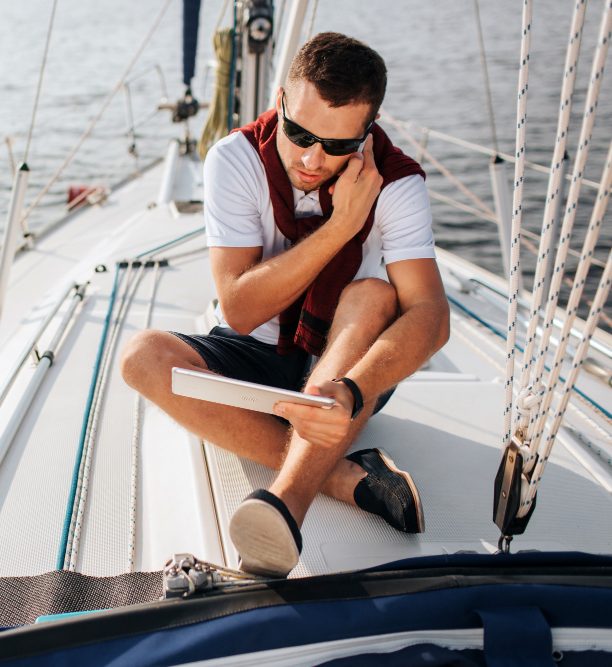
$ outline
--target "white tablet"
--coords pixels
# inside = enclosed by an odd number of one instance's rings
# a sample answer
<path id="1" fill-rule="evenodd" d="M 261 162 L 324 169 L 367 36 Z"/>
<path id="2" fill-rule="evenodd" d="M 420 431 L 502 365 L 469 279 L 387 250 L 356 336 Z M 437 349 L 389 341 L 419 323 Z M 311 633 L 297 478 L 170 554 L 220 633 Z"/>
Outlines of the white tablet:
<path id="1" fill-rule="evenodd" d="M 176 367 L 172 368 L 172 393 L 189 397 L 272 414 L 275 403 L 284 401 L 319 407 L 330 408 L 335 404 L 334 398 L 306 394 L 294 391 L 234 379 L 215 374 L 201 372 Z"/>

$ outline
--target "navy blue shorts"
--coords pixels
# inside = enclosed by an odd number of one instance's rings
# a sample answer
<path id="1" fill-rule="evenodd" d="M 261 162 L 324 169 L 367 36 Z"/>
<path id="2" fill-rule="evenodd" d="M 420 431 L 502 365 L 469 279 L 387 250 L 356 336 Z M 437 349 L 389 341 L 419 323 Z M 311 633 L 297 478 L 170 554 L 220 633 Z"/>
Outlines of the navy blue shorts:
<path id="1" fill-rule="evenodd" d="M 232 328 L 215 326 L 208 335 L 188 335 L 176 332 L 171 332 L 195 350 L 205 362 L 210 370 L 231 378 L 297 391 L 301 391 L 305 385 L 310 368 L 310 356 L 303 350 L 299 349 L 288 354 L 280 355 L 276 349 L 276 345 L 264 343 L 250 336 L 238 334 Z M 379 396 L 374 413 L 378 412 L 390 398 L 395 387 Z"/>
<path id="2" fill-rule="evenodd" d="M 264 343 L 250 336 L 238 334 L 232 328 L 215 326 L 208 335 L 187 335 L 175 332 L 171 332 L 190 346 L 202 357 L 209 369 L 227 377 L 301 392 L 305 382 L 309 357 L 305 351 L 300 349 L 285 355 L 277 354 L 276 345 Z"/>

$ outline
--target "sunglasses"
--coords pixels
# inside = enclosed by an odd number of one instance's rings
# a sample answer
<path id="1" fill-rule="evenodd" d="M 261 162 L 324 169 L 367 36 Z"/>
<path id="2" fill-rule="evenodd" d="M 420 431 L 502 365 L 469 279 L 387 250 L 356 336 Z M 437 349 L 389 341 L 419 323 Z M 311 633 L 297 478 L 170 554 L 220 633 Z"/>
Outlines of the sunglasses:
<path id="1" fill-rule="evenodd" d="M 288 139 L 300 148 L 307 148 L 317 143 L 321 144 L 325 153 L 334 156 L 344 156 L 358 151 L 360 146 L 367 136 L 370 131 L 374 121 L 369 123 L 363 136 L 359 138 L 347 139 L 325 139 L 318 137 L 305 129 L 293 121 L 287 118 L 285 108 L 285 94 L 283 90 L 281 101 L 283 120 L 283 130 Z"/>

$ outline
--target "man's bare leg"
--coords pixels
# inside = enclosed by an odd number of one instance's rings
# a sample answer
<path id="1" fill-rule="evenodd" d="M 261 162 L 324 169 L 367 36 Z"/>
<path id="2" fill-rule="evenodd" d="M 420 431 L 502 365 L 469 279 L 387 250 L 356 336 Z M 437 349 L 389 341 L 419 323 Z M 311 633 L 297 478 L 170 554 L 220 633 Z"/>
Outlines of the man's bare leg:
<path id="1" fill-rule="evenodd" d="M 343 458 L 347 450 L 374 410 L 375 402 L 373 397 L 364 407 L 363 411 L 351 424 L 347 437 L 333 447 L 314 446 L 293 431 L 286 458 L 277 478 L 269 491 L 283 500 L 299 526 L 315 496 L 321 490 L 327 494 L 350 503 L 354 503 L 353 494 L 356 484 L 367 474 L 361 467 Z M 343 293 L 331 327 L 325 352 L 309 378 L 308 384 L 315 384 L 341 377 L 352 368 L 384 330 L 393 322 L 397 315 L 398 307 L 395 289 L 383 280 L 367 279 L 351 283 Z"/>
<path id="2" fill-rule="evenodd" d="M 160 331 L 142 331 L 134 336 L 125 348 L 121 362 L 121 370 L 124 380 L 133 388 L 159 407 L 185 428 L 199 437 L 210 441 L 221 447 L 274 469 L 278 469 L 282 461 L 288 438 L 288 427 L 275 418 L 266 414 L 180 396 L 171 392 L 171 369 L 175 366 L 198 371 L 208 371 L 207 365 L 198 353 L 186 343 L 172 334 Z"/>
<path id="3" fill-rule="evenodd" d="M 170 333 L 158 331 L 144 331 L 135 335 L 125 348 L 121 362 L 121 371 L 126 383 L 158 406 L 189 431 L 223 448 L 276 470 L 280 468 L 284 458 L 289 437 L 289 428 L 276 418 L 266 414 L 193 399 L 173 394 L 171 388 L 171 368 L 176 366 L 194 370 L 207 371 L 207 365 L 197 352 L 186 343 Z M 364 472 L 352 462 L 341 459 L 323 492 L 349 503 L 353 503 L 352 491 Z"/>

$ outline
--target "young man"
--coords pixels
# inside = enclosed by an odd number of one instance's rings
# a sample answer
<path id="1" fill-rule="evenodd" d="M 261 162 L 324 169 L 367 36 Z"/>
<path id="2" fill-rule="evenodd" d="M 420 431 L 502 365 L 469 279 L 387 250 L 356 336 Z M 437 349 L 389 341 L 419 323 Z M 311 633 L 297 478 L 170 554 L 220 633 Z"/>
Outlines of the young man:
<path id="1" fill-rule="evenodd" d="M 448 306 L 435 261 L 429 204 L 421 168 L 392 144 L 374 121 L 386 90 L 386 68 L 380 56 L 362 43 L 336 33 L 323 33 L 308 41 L 294 59 L 285 86 L 278 91 L 276 108 L 219 142 L 208 154 L 205 166 L 205 218 L 212 270 L 219 297 L 222 325 L 204 336 L 152 331 L 141 332 L 130 343 L 121 362 L 124 380 L 198 436 L 280 471 L 270 490 L 259 490 L 247 498 L 233 516 L 229 530 L 246 571 L 283 577 L 296 565 L 301 549 L 300 527 L 309 506 L 319 491 L 377 514 L 400 531 L 422 532 L 423 518 L 418 492 L 409 474 L 399 470 L 376 449 L 344 455 L 362 427 L 399 382 L 417 370 L 448 338 Z M 232 377 L 334 397 L 336 405 L 330 410 L 279 402 L 274 416 L 177 396 L 170 391 L 170 369 L 175 366 L 215 372 Z M 309 353 L 320 358 L 307 376 Z"/>

